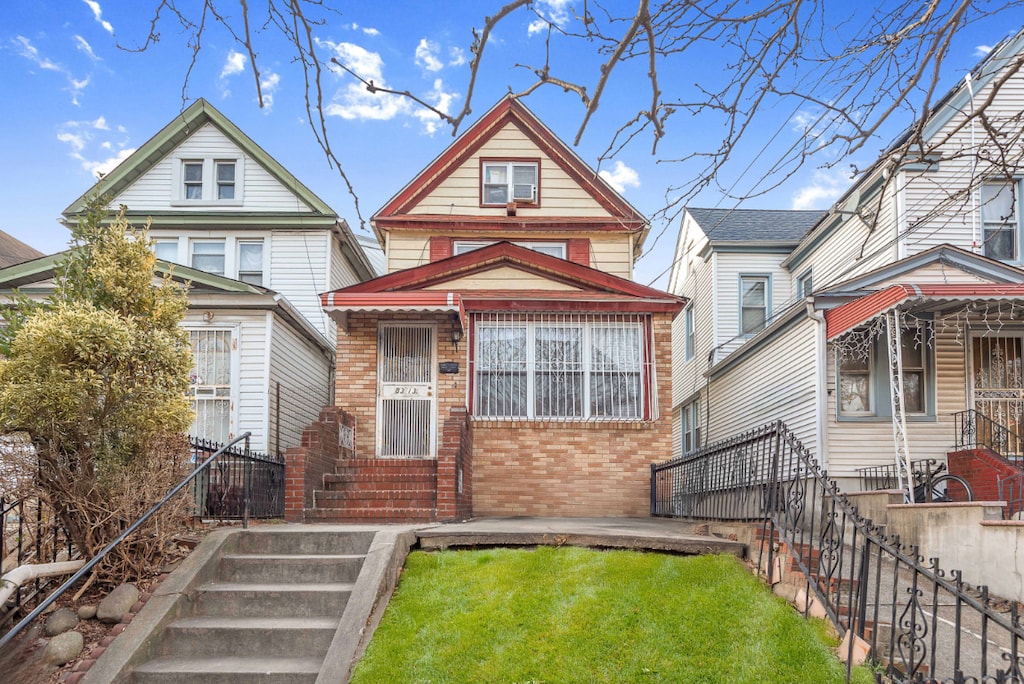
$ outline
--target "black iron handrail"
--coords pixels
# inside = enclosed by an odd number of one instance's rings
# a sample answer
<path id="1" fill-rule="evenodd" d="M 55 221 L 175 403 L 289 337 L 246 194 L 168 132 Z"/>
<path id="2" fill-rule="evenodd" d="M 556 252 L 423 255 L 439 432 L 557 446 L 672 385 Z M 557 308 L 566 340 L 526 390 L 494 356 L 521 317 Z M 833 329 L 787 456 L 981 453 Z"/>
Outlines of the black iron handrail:
<path id="1" fill-rule="evenodd" d="M 72 586 L 91 571 L 99 562 L 185 487 L 202 472 L 210 467 L 214 460 L 231 447 L 243 441 L 247 443 L 252 433 L 246 432 L 214 453 L 180 482 L 166 495 L 73 575 L 0 639 L 0 650 L 9 643 Z M 243 517 L 243 524 L 247 526 L 248 516 Z M 248 498 L 248 489 L 245 494 Z"/>
<path id="2" fill-rule="evenodd" d="M 718 520 L 759 521 L 761 541 L 757 566 L 773 582 L 779 581 L 786 559 L 805 588 L 805 609 L 815 599 L 841 636 L 855 636 L 867 642 L 880 667 L 875 674 L 877 682 L 927 682 L 1024 684 L 1024 626 L 1017 602 L 998 602 L 985 587 L 968 588 L 959 571 L 941 569 L 938 559 L 923 559 L 917 546 L 905 544 L 864 518 L 785 425 L 777 422 L 670 462 L 652 465 L 652 515 Z M 848 656 L 852 655 L 855 639 L 848 638 Z"/>
<path id="3" fill-rule="evenodd" d="M 1009 428 L 994 421 L 987 416 L 973 409 L 953 413 L 956 426 L 955 449 L 985 448 L 1008 460 L 1018 462 L 1024 460 L 1024 439 Z"/>

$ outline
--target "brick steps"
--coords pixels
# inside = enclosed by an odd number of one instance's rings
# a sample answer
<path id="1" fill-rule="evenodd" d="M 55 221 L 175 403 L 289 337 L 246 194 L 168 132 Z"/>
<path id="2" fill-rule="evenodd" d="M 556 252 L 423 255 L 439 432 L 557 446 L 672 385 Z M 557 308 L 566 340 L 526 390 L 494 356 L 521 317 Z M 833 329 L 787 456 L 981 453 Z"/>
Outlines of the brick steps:
<path id="1" fill-rule="evenodd" d="M 437 495 L 437 461 L 432 459 L 385 459 L 349 458 L 340 460 L 335 467 L 335 472 L 323 474 L 323 488 L 313 491 L 313 508 L 305 510 L 305 520 L 323 522 L 344 522 L 348 521 L 373 522 L 431 521 L 436 519 Z"/>

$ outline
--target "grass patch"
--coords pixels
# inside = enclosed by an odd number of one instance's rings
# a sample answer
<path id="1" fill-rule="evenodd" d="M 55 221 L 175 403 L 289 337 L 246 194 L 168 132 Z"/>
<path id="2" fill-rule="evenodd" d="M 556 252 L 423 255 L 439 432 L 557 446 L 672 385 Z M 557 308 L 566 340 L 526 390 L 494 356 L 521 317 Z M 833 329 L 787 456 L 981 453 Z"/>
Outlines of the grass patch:
<path id="1" fill-rule="evenodd" d="M 502 549 L 410 554 L 397 590 L 352 680 L 358 684 L 382 682 L 509 682 L 534 684 L 561 682 L 830 683 L 844 682 L 844 668 L 829 651 L 823 624 L 803 619 L 731 556 L 684 557 L 653 553 L 541 547 L 532 550 Z"/>

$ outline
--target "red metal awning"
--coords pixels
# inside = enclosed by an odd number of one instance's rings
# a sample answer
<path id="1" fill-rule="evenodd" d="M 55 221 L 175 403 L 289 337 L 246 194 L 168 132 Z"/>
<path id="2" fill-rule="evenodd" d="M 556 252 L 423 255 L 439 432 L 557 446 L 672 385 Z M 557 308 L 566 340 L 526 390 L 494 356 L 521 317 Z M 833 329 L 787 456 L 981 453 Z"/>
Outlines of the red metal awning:
<path id="1" fill-rule="evenodd" d="M 451 312 L 457 314 L 464 328 L 465 313 L 461 297 L 459 293 L 439 291 L 383 292 L 349 293 L 342 290 L 320 294 L 322 308 L 337 322 L 345 328 L 347 315 L 354 312 L 373 312 L 404 313 L 408 312 L 439 313 Z"/>
<path id="2" fill-rule="evenodd" d="M 1024 300 L 1024 284 L 975 283 L 971 284 L 897 284 L 864 296 L 825 312 L 827 338 L 831 340 L 878 316 L 897 308 L 912 304 L 1005 300 Z"/>

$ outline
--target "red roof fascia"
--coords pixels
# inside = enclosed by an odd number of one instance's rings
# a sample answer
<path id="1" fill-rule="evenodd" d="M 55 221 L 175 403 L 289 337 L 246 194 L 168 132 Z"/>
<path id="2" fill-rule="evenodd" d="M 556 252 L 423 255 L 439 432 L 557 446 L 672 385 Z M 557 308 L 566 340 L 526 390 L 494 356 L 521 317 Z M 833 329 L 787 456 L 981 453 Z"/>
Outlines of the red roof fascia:
<path id="1" fill-rule="evenodd" d="M 825 312 L 827 338 L 830 340 L 883 313 L 908 300 L 932 298 L 966 299 L 979 298 L 987 299 L 1005 297 L 1024 297 L 1024 284 L 976 283 L 972 284 L 897 284 L 864 296 Z"/>
<path id="2" fill-rule="evenodd" d="M 408 292 L 387 292 L 355 293 L 340 291 L 329 292 L 320 295 L 322 307 L 363 308 L 404 306 L 407 307 L 447 307 L 458 308 L 461 304 L 460 294 L 442 291 L 421 291 Z"/>
<path id="3" fill-rule="evenodd" d="M 422 231 L 443 232 L 447 235 L 454 231 L 479 232 L 493 233 L 496 228 L 506 231 L 512 230 L 525 232 L 554 231 L 577 231 L 582 230 L 600 232 L 642 232 L 646 224 L 640 219 L 613 220 L 597 217 L 526 217 L 522 216 L 510 217 L 497 215 L 491 216 L 456 216 L 429 214 L 418 214 L 376 218 L 374 223 L 380 228 Z"/>
<path id="4" fill-rule="evenodd" d="M 487 142 L 496 130 L 508 123 L 514 124 L 577 182 L 582 186 L 606 209 L 611 213 L 626 217 L 642 220 L 629 205 L 612 193 L 608 193 L 602 180 L 572 154 L 565 154 L 565 144 L 555 136 L 527 109 L 513 97 L 505 97 L 462 135 L 381 209 L 371 220 L 375 225 L 382 226 L 381 220 L 406 212 L 439 184 L 447 176 L 445 172 L 463 162 Z"/>
<path id="5" fill-rule="evenodd" d="M 500 242 L 467 253 L 393 273 L 347 287 L 335 292 L 381 292 L 401 290 L 418 290 L 476 272 L 511 264 L 526 271 L 561 282 L 592 290 L 598 290 L 635 297 L 652 299 L 686 301 L 667 293 L 585 266 L 552 256 L 543 254 L 506 242 Z"/>
<path id="6" fill-rule="evenodd" d="M 477 312 L 506 311 L 538 312 L 543 311 L 641 313 L 670 313 L 673 317 L 685 308 L 685 302 L 666 300 L 658 300 L 626 298 L 592 297 L 571 299 L 564 297 L 536 296 L 518 291 L 509 291 L 507 295 L 492 291 L 482 292 L 461 292 L 465 311 L 469 313 Z"/>

